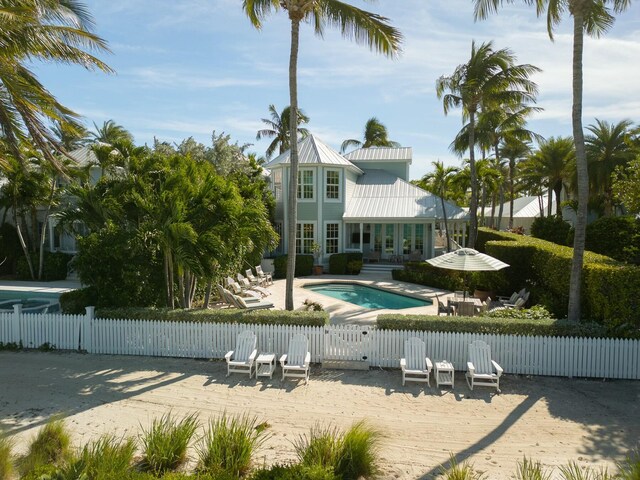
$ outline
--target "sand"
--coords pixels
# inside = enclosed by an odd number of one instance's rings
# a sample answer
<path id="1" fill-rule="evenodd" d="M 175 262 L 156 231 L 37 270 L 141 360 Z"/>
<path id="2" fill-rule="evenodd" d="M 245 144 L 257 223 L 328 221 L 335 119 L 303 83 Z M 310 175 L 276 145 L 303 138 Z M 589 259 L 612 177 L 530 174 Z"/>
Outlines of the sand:
<path id="1" fill-rule="evenodd" d="M 526 455 L 552 467 L 573 460 L 585 465 L 612 467 L 640 439 L 640 382 L 590 380 L 504 375 L 500 395 L 491 389 L 477 387 L 472 393 L 465 383 L 463 374 L 458 371 L 454 390 L 412 383 L 403 388 L 399 370 L 342 371 L 322 369 L 314 364 L 309 385 L 290 380 L 281 383 L 278 369 L 273 379 L 250 379 L 245 375 L 235 374 L 226 379 L 224 362 L 78 354 L 74 353 L 0 352 L 0 425 L 16 438 L 18 451 L 23 451 L 40 426 L 56 413 L 62 413 L 72 432 L 75 445 L 82 444 L 103 434 L 136 435 L 155 418 L 169 411 L 179 415 L 197 411 L 203 423 L 224 411 L 234 414 L 248 413 L 270 424 L 270 437 L 256 455 L 257 463 L 284 462 L 295 458 L 292 442 L 317 422 L 345 427 L 360 419 L 366 419 L 383 433 L 380 455 L 384 479 L 403 479 L 432 478 L 439 473 L 439 466 L 454 453 L 459 461 L 468 460 L 492 479 L 510 478 L 517 460 Z"/>

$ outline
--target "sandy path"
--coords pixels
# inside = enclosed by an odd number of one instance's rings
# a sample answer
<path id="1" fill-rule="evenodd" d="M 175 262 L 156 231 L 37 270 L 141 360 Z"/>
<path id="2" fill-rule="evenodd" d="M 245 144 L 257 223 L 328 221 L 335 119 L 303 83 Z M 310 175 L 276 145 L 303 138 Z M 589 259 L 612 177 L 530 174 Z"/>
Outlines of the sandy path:
<path id="1" fill-rule="evenodd" d="M 461 373 L 457 374 L 455 391 L 411 385 L 402 388 L 398 370 L 360 372 L 313 369 L 308 387 L 290 380 L 284 383 L 277 378 L 257 381 L 238 374 L 226 379 L 224 363 L 188 360 L 61 353 L 22 353 L 0 352 L 0 425 L 15 435 L 20 449 L 42 423 L 57 411 L 65 414 L 77 445 L 104 433 L 137 435 L 152 419 L 170 410 L 180 414 L 198 410 L 203 421 L 224 411 L 231 413 L 251 413 L 270 424 L 271 436 L 257 456 L 259 462 L 287 461 L 294 458 L 291 441 L 317 422 L 331 422 L 343 428 L 364 417 L 385 433 L 381 455 L 385 478 L 412 479 L 432 477 L 452 451 L 461 460 L 468 459 L 493 479 L 509 478 L 517 460 L 526 455 L 549 465 L 558 465 L 572 459 L 585 464 L 610 465 L 623 458 L 628 450 L 640 437 L 640 382 L 574 380 L 559 378 L 505 376 L 501 396 L 488 389 L 469 390 Z"/>

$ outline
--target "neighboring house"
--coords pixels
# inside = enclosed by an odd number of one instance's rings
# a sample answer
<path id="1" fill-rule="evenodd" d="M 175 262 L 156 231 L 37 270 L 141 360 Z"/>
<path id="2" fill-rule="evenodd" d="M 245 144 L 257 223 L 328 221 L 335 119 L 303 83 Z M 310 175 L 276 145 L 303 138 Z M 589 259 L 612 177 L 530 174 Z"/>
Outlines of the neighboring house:
<path id="1" fill-rule="evenodd" d="M 323 262 L 327 263 L 330 254 L 346 252 L 362 252 L 367 258 L 373 251 L 381 260 L 396 262 L 408 259 L 425 259 L 433 257 L 442 249 L 444 234 L 441 224 L 443 220 L 442 204 L 440 198 L 409 183 L 409 169 L 412 159 L 412 148 L 363 148 L 343 156 L 310 134 L 299 142 L 298 207 L 297 230 L 297 253 L 310 254 L 314 243 L 321 245 Z M 287 204 L 290 155 L 287 151 L 264 166 L 269 170 L 273 192 L 276 200 L 275 227 L 282 238 L 276 253 L 285 253 L 287 249 Z M 450 232 L 459 244 L 465 245 L 467 214 L 459 207 L 449 202 L 445 203 Z"/>
<path id="2" fill-rule="evenodd" d="M 516 228 L 522 227 L 528 235 L 530 232 L 531 226 L 535 218 L 548 215 L 548 195 L 542 196 L 527 196 L 514 199 L 513 222 L 513 227 Z M 485 225 L 493 225 L 500 230 L 506 230 L 509 226 L 510 206 L 510 202 L 506 201 L 503 205 L 502 217 L 498 226 L 498 217 L 500 209 L 500 205 L 496 205 L 494 212 L 494 216 L 492 221 L 492 208 L 487 206 L 484 210 Z M 555 216 L 556 210 L 556 202 L 553 198 L 551 208 L 551 214 Z"/>

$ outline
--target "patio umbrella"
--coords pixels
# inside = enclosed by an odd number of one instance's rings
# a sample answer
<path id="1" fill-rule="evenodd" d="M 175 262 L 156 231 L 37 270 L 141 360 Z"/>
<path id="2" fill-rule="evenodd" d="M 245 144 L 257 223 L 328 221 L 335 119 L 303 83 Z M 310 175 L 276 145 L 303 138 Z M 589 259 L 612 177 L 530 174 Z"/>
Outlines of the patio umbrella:
<path id="1" fill-rule="evenodd" d="M 426 262 L 435 267 L 466 272 L 475 271 L 497 271 L 509 266 L 509 265 L 495 258 L 472 249 L 468 248 L 462 248 L 446 254 L 445 254 L 426 260 Z M 464 295 L 466 296 L 466 285 Z M 465 274 L 465 284 L 467 283 Z"/>

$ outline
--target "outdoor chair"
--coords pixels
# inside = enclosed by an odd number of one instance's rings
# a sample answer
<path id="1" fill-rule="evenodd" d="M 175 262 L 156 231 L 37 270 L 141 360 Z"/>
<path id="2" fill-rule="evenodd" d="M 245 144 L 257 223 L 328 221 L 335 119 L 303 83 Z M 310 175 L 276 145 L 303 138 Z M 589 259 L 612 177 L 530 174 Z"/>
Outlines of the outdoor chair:
<path id="1" fill-rule="evenodd" d="M 404 386 L 406 381 L 425 382 L 430 386 L 429 377 L 433 366 L 431 360 L 426 355 L 426 347 L 424 341 L 416 337 L 412 337 L 404 342 L 404 349 L 405 357 L 400 359 L 400 364 L 402 372 L 402 385 Z"/>
<path id="2" fill-rule="evenodd" d="M 231 294 L 235 306 L 241 309 L 246 310 L 250 310 L 269 309 L 274 308 L 274 304 L 270 302 L 261 300 L 255 301 L 245 301 L 249 300 L 236 295 Z"/>
<path id="3" fill-rule="evenodd" d="M 467 364 L 467 371 L 466 375 L 467 383 L 472 391 L 475 385 L 482 386 L 488 386 L 495 387 L 498 393 L 500 392 L 499 383 L 499 379 L 503 372 L 502 367 L 491 358 L 491 351 L 489 345 L 482 341 L 477 340 L 469 344 L 469 360 Z"/>
<path id="4" fill-rule="evenodd" d="M 257 353 L 256 345 L 257 341 L 256 335 L 251 330 L 245 330 L 237 336 L 235 350 L 229 351 L 225 356 L 228 368 L 227 377 L 232 373 L 249 373 L 249 378 L 251 378 L 254 367 L 254 363 Z"/>
<path id="5" fill-rule="evenodd" d="M 472 298 L 472 300 L 462 300 L 458 301 L 456 309 L 456 314 L 459 316 L 475 316 L 475 302 Z"/>
<path id="6" fill-rule="evenodd" d="M 447 316 L 454 315 L 455 315 L 455 306 L 454 306 L 450 304 L 445 305 L 444 303 L 440 301 L 439 297 L 436 294 L 436 300 L 438 308 L 438 316 L 442 313 L 446 314 Z"/>
<path id="7" fill-rule="evenodd" d="M 282 379 L 283 381 L 286 377 L 304 379 L 308 385 L 310 357 L 309 344 L 307 337 L 302 334 L 296 334 L 291 339 L 289 344 L 288 353 L 281 356 L 279 360 L 282 368 Z"/>
<path id="8" fill-rule="evenodd" d="M 246 269 L 245 271 L 245 275 L 246 277 L 252 285 L 258 285 L 263 286 L 266 284 L 266 280 L 262 278 L 256 277 L 253 273 L 251 269 Z"/>
<path id="9" fill-rule="evenodd" d="M 264 272 L 261 266 L 259 265 L 255 267 L 256 273 L 259 278 L 264 278 L 264 280 L 267 285 L 272 284 L 273 284 L 273 272 Z"/>
<path id="10" fill-rule="evenodd" d="M 227 285 L 230 291 L 234 294 L 239 296 L 243 296 L 247 299 L 251 300 L 253 298 L 259 301 L 263 296 L 262 294 L 252 289 L 243 290 L 241 286 L 230 277 L 227 277 Z"/>
<path id="11" fill-rule="evenodd" d="M 379 263 L 381 259 L 381 252 L 379 251 L 372 251 L 365 253 L 363 256 L 363 262 L 368 262 L 370 263 L 375 261 L 375 262 Z"/>
<path id="12" fill-rule="evenodd" d="M 243 290 L 252 290 L 257 291 L 264 296 L 271 295 L 271 292 L 265 288 L 257 285 L 252 285 L 249 280 L 239 273 L 238 272 L 237 277 L 238 282 Z"/>

